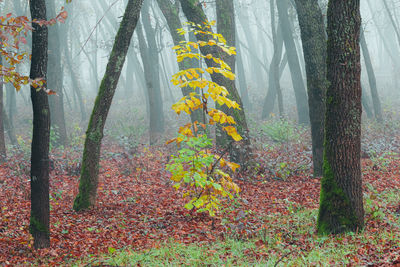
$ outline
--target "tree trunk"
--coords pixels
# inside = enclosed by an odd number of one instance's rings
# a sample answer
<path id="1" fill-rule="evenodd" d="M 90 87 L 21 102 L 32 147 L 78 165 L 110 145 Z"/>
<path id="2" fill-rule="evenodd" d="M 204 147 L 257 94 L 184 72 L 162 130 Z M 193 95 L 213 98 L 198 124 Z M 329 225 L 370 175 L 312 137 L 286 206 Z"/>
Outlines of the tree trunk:
<path id="1" fill-rule="evenodd" d="M 317 0 L 295 0 L 298 17 L 301 33 L 307 78 L 309 113 L 311 125 L 313 159 L 314 177 L 318 177 L 322 176 L 323 158 L 324 128 L 325 101 L 326 89 L 328 85 L 326 78 L 326 42 L 325 27 L 322 13 Z"/>
<path id="2" fill-rule="evenodd" d="M 239 80 L 239 87 L 241 95 L 242 101 L 243 99 L 243 104 L 245 109 L 250 110 L 252 109 L 252 104 L 251 106 L 250 101 L 248 93 L 246 77 L 244 68 L 243 59 L 243 54 L 239 43 L 238 41 L 236 46 L 237 50 L 237 63 L 236 61 L 237 67 L 237 76 Z"/>
<path id="3" fill-rule="evenodd" d="M 3 102 L 3 79 L 4 78 L 0 77 L 0 164 L 4 163 L 5 162 L 7 157 L 6 152 L 5 140 L 4 129 L 3 119 L 4 115 Z M 2 66 L 2 57 L 0 54 L 0 66 Z"/>
<path id="4" fill-rule="evenodd" d="M 3 110 L 2 117 L 4 126 L 11 143 L 13 146 L 18 148 L 19 146 L 14 130 L 14 129 L 11 125 L 5 109 L 3 106 Z"/>
<path id="5" fill-rule="evenodd" d="M 278 26 L 278 30 L 276 29 L 275 16 L 275 0 L 270 0 L 270 13 L 271 19 L 272 39 L 273 43 L 274 51 L 273 57 L 271 61 L 270 66 L 268 90 L 267 95 L 265 98 L 263 107 L 262 112 L 262 119 L 267 118 L 273 110 L 274 108 L 276 96 L 278 96 L 278 101 L 279 115 L 283 118 L 284 112 L 282 94 L 280 86 L 280 74 L 279 67 L 282 55 L 283 45 L 282 33 L 280 25 Z"/>
<path id="6" fill-rule="evenodd" d="M 243 108 L 241 110 L 223 110 L 226 114 L 231 116 L 235 119 L 237 131 L 244 139 L 232 145 L 230 152 L 231 160 L 242 165 L 242 168 L 245 168 L 250 159 L 251 153 L 249 132 L 245 115 Z M 201 5 L 196 4 L 189 0 L 181 0 L 182 9 L 188 20 L 200 25 L 202 25 L 207 19 Z M 242 102 L 235 85 L 235 82 L 226 78 L 220 74 L 214 73 L 211 76 L 212 81 L 226 88 L 229 93 L 228 97 L 232 100 L 236 101 L 240 106 L 243 107 Z M 225 60 L 225 53 L 215 47 L 203 46 L 200 50 L 203 55 L 211 54 L 215 57 Z M 198 34 L 196 36 L 198 40 L 208 42 L 210 37 L 206 35 Z M 213 60 L 205 59 L 206 63 L 208 67 L 219 67 Z M 225 36 L 228 44 L 232 45 L 232 36 Z M 227 63 L 228 61 L 231 65 L 234 60 L 228 58 Z M 234 28 L 232 24 L 230 27 L 234 33 Z"/>
<path id="7" fill-rule="evenodd" d="M 366 114 L 368 119 L 372 119 L 374 116 L 374 115 L 370 106 L 370 104 L 367 94 L 366 96 L 365 87 L 362 83 L 362 105 Z"/>
<path id="8" fill-rule="evenodd" d="M 152 27 L 150 19 L 150 8 L 151 0 L 144 0 L 142 12 L 142 24 L 138 24 L 137 34 L 138 34 L 140 45 L 139 43 L 146 82 L 149 97 L 150 119 L 150 145 L 153 145 L 157 143 L 164 131 L 164 118 L 163 103 L 160 85 L 159 66 L 159 54 L 155 36 L 155 29 Z M 141 25 L 143 26 L 145 37 L 146 35 L 147 43 L 145 41 Z"/>
<path id="9" fill-rule="evenodd" d="M 389 7 L 387 3 L 387 0 L 383 0 L 382 2 L 384 6 L 390 20 L 393 28 L 395 32 L 396 37 L 397 37 L 398 44 L 400 47 L 400 32 L 396 23 L 391 12 Z"/>
<path id="10" fill-rule="evenodd" d="M 65 47 L 64 51 L 65 53 L 65 61 L 68 67 L 70 74 L 72 83 L 72 87 L 75 94 L 78 100 L 80 110 L 81 114 L 81 120 L 82 122 L 86 121 L 87 115 L 85 106 L 83 101 L 83 97 L 81 91 L 81 87 L 78 79 L 71 62 L 71 56 L 68 47 Z"/>
<path id="11" fill-rule="evenodd" d="M 364 224 L 364 214 L 362 194 L 362 182 L 360 156 L 361 142 L 361 88 L 360 77 L 361 73 L 360 60 L 360 46 L 359 42 L 361 18 L 360 13 L 360 0 L 330 0 L 327 13 L 328 23 L 327 32 L 328 36 L 327 49 L 327 78 L 330 83 L 327 92 L 324 163 L 321 184 L 320 204 L 317 224 L 318 234 L 325 234 L 362 230 Z"/>
<path id="12" fill-rule="evenodd" d="M 288 16 L 288 0 L 277 0 L 277 6 L 278 12 L 281 25 L 282 34 L 287 54 L 290 71 L 296 100 L 297 107 L 298 121 L 301 124 L 309 124 L 309 112 L 307 102 L 307 97 L 303 79 L 301 72 L 300 64 L 298 55 L 292 33 Z"/>
<path id="13" fill-rule="evenodd" d="M 365 38 L 363 30 L 361 32 L 361 40 L 360 40 L 362 52 L 364 59 L 368 76 L 368 77 L 373 105 L 375 117 L 378 122 L 382 122 L 383 120 L 382 115 L 381 104 L 378 93 L 376 79 L 369 52 L 367 44 Z"/>
<path id="14" fill-rule="evenodd" d="M 63 76 L 61 64 L 61 56 L 59 32 L 59 26 L 56 24 L 48 28 L 49 35 L 48 52 L 48 65 L 51 66 L 48 71 L 47 87 L 55 92 L 57 94 L 49 96 L 49 101 L 51 117 L 51 129 L 55 134 L 55 138 L 53 146 L 65 146 L 67 143 L 67 136 L 64 112 L 64 100 L 62 87 L 63 85 Z M 54 18 L 56 15 L 54 1 L 46 1 L 46 6 L 49 17 Z"/>
<path id="15" fill-rule="evenodd" d="M 33 112 L 33 132 L 31 148 L 31 171 L 30 175 L 31 181 L 31 206 L 30 231 L 34 240 L 34 246 L 36 249 L 45 248 L 50 246 L 49 216 L 50 215 L 49 198 L 49 150 L 50 128 L 50 113 L 47 93 L 43 90 L 38 91 L 31 85 L 31 96 Z M 46 79 L 48 58 L 47 54 L 48 50 L 48 32 L 47 25 L 43 27 L 33 22 L 32 45 L 32 51 L 30 75 L 30 79 L 42 78 Z M 30 6 L 31 16 L 32 20 L 46 20 L 46 9 L 45 0 L 30 0 Z"/>
<path id="16" fill-rule="evenodd" d="M 143 0 L 129 0 L 119 29 L 115 39 L 114 44 L 106 69 L 103 79 L 100 85 L 86 133 L 81 169 L 81 174 L 79 188 L 79 192 L 74 201 L 74 210 L 78 211 L 92 207 L 95 205 L 97 193 L 99 166 L 101 143 L 103 136 L 104 127 L 111 104 L 129 47 L 132 35 L 139 19 L 141 5 Z"/>
<path id="17" fill-rule="evenodd" d="M 159 6 L 167 22 L 171 36 L 173 40 L 175 46 L 180 44 L 181 41 L 185 41 L 185 36 L 178 33 L 177 29 L 183 28 L 179 16 L 179 1 L 176 1 L 174 5 L 170 0 L 157 0 Z M 194 66 L 195 60 L 185 59 L 178 63 L 179 70 L 183 70 L 194 67 L 198 67 L 199 66 Z M 190 115 L 192 124 L 196 121 L 201 122 L 203 121 L 202 111 L 200 109 L 193 111 Z M 183 96 L 187 96 L 194 90 L 189 87 L 182 87 L 181 90 Z"/>
<path id="18" fill-rule="evenodd" d="M 14 118 L 17 111 L 16 104 L 16 89 L 10 84 L 6 84 L 6 100 L 10 126 L 14 129 Z"/>

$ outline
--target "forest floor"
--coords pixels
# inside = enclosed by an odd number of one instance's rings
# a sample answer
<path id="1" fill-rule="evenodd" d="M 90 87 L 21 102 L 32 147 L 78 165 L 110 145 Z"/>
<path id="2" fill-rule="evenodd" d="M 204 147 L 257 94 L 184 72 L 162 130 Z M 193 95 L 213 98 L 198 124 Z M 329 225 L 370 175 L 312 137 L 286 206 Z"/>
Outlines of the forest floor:
<path id="1" fill-rule="evenodd" d="M 165 168 L 171 152 L 164 146 L 150 148 L 140 145 L 127 149 L 107 139 L 103 146 L 97 207 L 89 211 L 77 213 L 72 210 L 72 203 L 78 189 L 80 153 L 72 148 L 53 152 L 51 164 L 51 248 L 35 251 L 32 247 L 32 239 L 29 233 L 29 215 L 30 211 L 28 167 L 29 157 L 23 154 L 14 155 L 8 164 L 0 166 L 0 265 L 83 265 L 87 264 L 136 265 L 156 265 L 160 264 L 183 265 L 250 265 L 265 264 L 274 266 L 279 263 L 283 265 L 390 265 L 400 264 L 400 179 L 399 136 L 373 132 L 363 139 L 368 148 L 362 160 L 364 195 L 364 203 L 366 214 L 364 231 L 332 237 L 317 237 L 315 228 L 319 198 L 320 180 L 310 177 L 310 147 L 301 142 L 280 142 L 273 141 L 256 147 L 254 156 L 257 163 L 251 173 L 236 175 L 235 180 L 241 188 L 240 199 L 227 205 L 223 213 L 213 218 L 203 213 L 186 210 L 180 192 L 174 189 Z"/>

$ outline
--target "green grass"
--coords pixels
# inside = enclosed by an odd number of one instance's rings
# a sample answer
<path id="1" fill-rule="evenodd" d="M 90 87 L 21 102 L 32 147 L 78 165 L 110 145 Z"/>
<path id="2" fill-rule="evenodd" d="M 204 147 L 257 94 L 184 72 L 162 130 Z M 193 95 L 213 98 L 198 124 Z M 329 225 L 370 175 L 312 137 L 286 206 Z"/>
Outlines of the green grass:
<path id="1" fill-rule="evenodd" d="M 202 243 L 186 245 L 169 240 L 161 247 L 145 251 L 121 250 L 110 249 L 107 255 L 89 257 L 82 261 L 75 262 L 73 266 L 82 266 L 89 263 L 93 265 L 100 264 L 123 266 L 128 265 L 157 266 L 274 266 L 278 261 L 278 266 L 310 266 L 347 265 L 358 266 L 372 263 L 377 264 L 390 263 L 400 257 L 400 251 L 398 245 L 400 241 L 400 215 L 390 211 L 388 207 L 399 205 L 400 197 L 397 190 L 390 190 L 379 193 L 369 186 L 365 197 L 366 223 L 367 229 L 358 233 L 350 233 L 333 236 L 316 236 L 315 231 L 317 209 L 307 209 L 295 203 L 288 203 L 288 214 L 274 214 L 261 218 L 256 219 L 261 223 L 251 239 L 237 240 L 228 235 L 226 240 L 213 243 Z"/>

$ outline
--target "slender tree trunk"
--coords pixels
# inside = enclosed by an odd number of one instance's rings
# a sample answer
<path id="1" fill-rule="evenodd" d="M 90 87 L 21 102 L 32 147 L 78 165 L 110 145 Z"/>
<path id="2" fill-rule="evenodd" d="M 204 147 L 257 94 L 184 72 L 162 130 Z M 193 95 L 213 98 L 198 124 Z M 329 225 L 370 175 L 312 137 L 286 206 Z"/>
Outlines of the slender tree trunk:
<path id="1" fill-rule="evenodd" d="M 364 214 L 362 194 L 362 182 L 360 156 L 361 142 L 361 88 L 360 77 L 361 73 L 360 60 L 360 46 L 359 42 L 361 21 L 360 8 L 360 0 L 330 0 L 327 15 L 328 20 L 327 65 L 327 78 L 330 83 L 327 92 L 325 139 L 323 175 L 321 182 L 321 188 L 320 205 L 317 224 L 318 234 L 324 234 L 337 233 L 361 230 L 364 226 Z"/>
<path id="2" fill-rule="evenodd" d="M 250 160 L 251 153 L 249 132 L 246 117 L 243 109 L 239 110 L 228 110 L 225 114 L 232 116 L 235 120 L 238 133 L 244 138 L 242 140 L 233 145 L 230 154 L 232 161 L 241 164 L 244 169 Z M 181 0 L 182 9 L 188 20 L 201 25 L 207 20 L 201 5 L 194 3 L 190 0 Z M 235 82 L 226 78 L 219 74 L 213 73 L 211 76 L 212 81 L 222 86 L 225 86 L 229 93 L 228 97 L 238 103 L 242 107 L 242 102 L 235 85 Z M 215 57 L 225 59 L 225 54 L 220 50 L 212 47 L 205 46 L 200 49 L 203 55 L 211 54 Z M 225 37 L 229 45 L 234 44 L 234 39 L 231 38 L 234 36 L 234 29 L 233 25 L 228 26 L 232 32 L 233 30 L 232 36 L 227 35 Z M 196 36 L 198 40 L 209 42 L 209 36 L 198 34 Z M 218 65 L 212 60 L 206 58 L 206 63 L 208 67 L 217 67 Z M 234 58 L 227 61 L 232 65 Z M 220 33 L 224 35 L 224 32 Z"/>
<path id="3" fill-rule="evenodd" d="M 372 119 L 374 116 L 374 115 L 370 106 L 370 102 L 367 95 L 365 90 L 365 86 L 363 84 L 362 87 L 362 105 L 366 114 L 368 119 Z"/>
<path id="4" fill-rule="evenodd" d="M 282 95 L 280 84 L 280 76 L 279 65 L 281 60 L 283 47 L 283 43 L 282 34 L 280 26 L 278 26 L 278 30 L 276 29 L 275 16 L 275 0 L 270 0 L 270 11 L 271 21 L 272 37 L 274 52 L 272 60 L 270 64 L 269 81 L 268 91 L 264 101 L 262 112 L 262 117 L 263 119 L 267 118 L 274 109 L 275 101 L 276 96 L 278 96 L 278 102 L 279 114 L 282 118 L 284 114 Z"/>
<path id="5" fill-rule="evenodd" d="M 119 29 L 115 39 L 113 48 L 107 65 L 105 74 L 101 83 L 91 116 L 86 134 L 81 169 L 81 174 L 79 188 L 79 192 L 74 201 L 74 210 L 78 211 L 92 207 L 95 205 L 97 193 L 99 166 L 101 143 L 103 136 L 104 127 L 111 104 L 124 63 L 133 33 L 138 21 L 143 0 L 129 0 Z"/>
<path id="6" fill-rule="evenodd" d="M 391 48 L 391 46 L 388 41 L 388 36 L 383 33 L 381 27 L 378 26 L 378 22 L 375 17 L 374 15 L 373 17 L 372 17 L 376 26 L 377 31 L 379 35 L 380 36 L 386 52 L 387 52 L 390 57 L 397 68 L 399 68 L 400 66 L 400 58 L 398 53 L 393 53 L 394 49 Z M 373 9 L 369 0 L 367 0 L 368 5 L 371 13 L 372 14 L 374 13 L 374 9 Z"/>
<path id="7" fill-rule="evenodd" d="M 48 74 L 47 87 L 55 92 L 57 94 L 49 96 L 49 101 L 51 116 L 51 127 L 57 137 L 52 145 L 59 146 L 65 146 L 67 143 L 67 136 L 64 111 L 64 100 L 62 87 L 63 85 L 63 76 L 61 64 L 61 52 L 60 47 L 59 26 L 56 24 L 49 27 L 48 61 L 48 65 L 51 66 L 48 70 Z M 54 18 L 56 15 L 54 1 L 46 1 L 46 6 L 49 17 Z"/>
<path id="8" fill-rule="evenodd" d="M 389 18 L 391 22 L 393 28 L 395 32 L 397 39 L 399 47 L 400 45 L 400 32 L 398 26 L 395 21 L 389 7 L 387 3 L 387 0 L 382 0 L 382 2 L 387 12 Z"/>
<path id="9" fill-rule="evenodd" d="M 252 30 L 249 23 L 249 17 L 250 17 L 248 9 L 251 7 L 245 7 L 240 8 L 238 17 L 239 21 L 242 26 L 244 30 L 244 34 L 248 45 L 248 50 L 250 57 L 250 61 L 254 63 L 249 65 L 252 75 L 253 73 L 253 78 L 256 84 L 262 84 L 264 74 L 261 69 L 255 62 L 263 64 L 264 63 L 260 60 L 260 56 L 257 52 L 257 42 L 255 37 L 256 35 Z M 233 11 L 229 17 L 233 16 Z M 220 1 L 216 1 L 217 5 Z"/>
<path id="10" fill-rule="evenodd" d="M 241 97 L 243 101 L 244 108 L 250 110 L 252 109 L 252 105 L 250 103 L 249 95 L 248 93 L 246 77 L 244 68 L 243 59 L 243 55 L 240 44 L 238 42 L 236 46 L 237 50 L 237 76 L 239 79 L 239 90 L 240 88 Z"/>
<path id="11" fill-rule="evenodd" d="M 139 38 L 141 51 L 141 55 L 145 73 L 146 84 L 149 96 L 150 118 L 150 145 L 156 144 L 159 140 L 164 131 L 164 118 L 163 103 L 160 85 L 159 64 L 159 54 L 156 39 L 155 29 L 152 27 L 150 17 L 150 8 L 151 0 L 144 0 L 142 12 L 142 24 L 139 24 L 137 31 Z M 146 43 L 140 25 L 142 25 L 147 41 L 147 45 Z"/>
<path id="12" fill-rule="evenodd" d="M 297 108 L 298 120 L 300 124 L 309 124 L 309 112 L 307 102 L 307 97 L 303 79 L 301 72 L 300 64 L 298 55 L 292 33 L 288 16 L 288 0 L 277 0 L 277 6 L 279 17 L 281 24 L 282 33 L 285 46 L 287 54 L 290 71 L 296 100 Z"/>
<path id="13" fill-rule="evenodd" d="M 9 118 L 9 122 L 11 127 L 14 128 L 14 118 L 17 111 L 16 104 L 16 89 L 10 84 L 6 84 L 6 99 L 7 107 Z"/>
<path id="14" fill-rule="evenodd" d="M 374 71 L 371 60 L 370 55 L 363 31 L 361 31 L 361 40 L 360 40 L 362 52 L 364 59 L 368 76 L 369 83 L 371 92 L 371 96 L 372 98 L 375 117 L 378 122 L 382 122 L 383 120 L 382 115 L 381 104 L 378 93 L 376 79 Z"/>
<path id="15" fill-rule="evenodd" d="M 327 85 L 326 74 L 326 40 L 325 27 L 322 13 L 317 0 L 295 0 L 301 33 L 307 78 L 309 113 L 311 125 L 313 159 L 314 177 L 320 177 L 323 173 L 323 156 L 324 128 L 325 98 Z"/>
<path id="16" fill-rule="evenodd" d="M 50 113 L 47 93 L 43 90 L 38 90 L 31 86 L 31 96 L 33 111 L 33 132 L 31 148 L 31 206 L 30 231 L 34 240 L 34 246 L 36 249 L 45 248 L 50 246 L 49 215 L 50 215 L 49 198 L 49 150 L 50 128 Z M 47 26 L 43 26 L 33 23 L 32 44 L 32 51 L 30 75 L 30 79 L 42 78 L 46 79 L 47 70 L 48 34 Z M 46 20 L 46 7 L 45 0 L 30 0 L 30 6 L 31 16 L 32 20 Z"/>
<path id="17" fill-rule="evenodd" d="M 4 163 L 6 160 L 7 156 L 5 142 L 4 128 L 3 119 L 4 115 L 3 100 L 3 79 L 4 78 L 0 77 L 0 164 Z M 2 65 L 2 57 L 0 54 L 0 68 Z"/>
<path id="18" fill-rule="evenodd" d="M 87 115 L 85 106 L 83 101 L 83 97 L 81 91 L 81 87 L 78 79 L 71 62 L 71 56 L 68 47 L 65 47 L 64 52 L 65 50 L 65 61 L 68 67 L 70 75 L 71 75 L 72 87 L 75 94 L 78 100 L 80 112 L 81 114 L 81 120 L 82 122 L 86 121 Z"/>
<path id="19" fill-rule="evenodd" d="M 3 107 L 3 123 L 6 131 L 11 143 L 14 147 L 19 147 L 19 146 L 15 133 L 14 129 L 11 125 L 5 109 Z"/>

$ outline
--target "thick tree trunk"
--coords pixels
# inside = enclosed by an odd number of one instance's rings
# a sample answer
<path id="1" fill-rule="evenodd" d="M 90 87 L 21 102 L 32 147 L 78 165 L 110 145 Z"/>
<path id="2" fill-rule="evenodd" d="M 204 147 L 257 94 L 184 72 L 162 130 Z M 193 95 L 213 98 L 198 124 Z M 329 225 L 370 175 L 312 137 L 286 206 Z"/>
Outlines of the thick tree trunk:
<path id="1" fill-rule="evenodd" d="M 100 153 L 104 127 L 111 104 L 129 47 L 132 35 L 139 19 L 140 11 L 143 0 L 129 0 L 119 29 L 115 39 L 113 48 L 107 65 L 105 74 L 100 85 L 86 133 L 81 169 L 81 174 L 79 188 L 79 192 L 74 201 L 74 209 L 77 211 L 89 208 L 95 205 L 97 193 Z"/>
<path id="2" fill-rule="evenodd" d="M 322 234 L 337 233 L 361 230 L 364 225 L 364 214 L 362 194 L 362 182 L 360 158 L 361 140 L 361 88 L 360 77 L 361 73 L 360 60 L 360 46 L 359 42 L 361 18 L 360 13 L 360 0 L 330 0 L 327 15 L 328 20 L 327 73 L 327 77 L 330 84 L 327 91 L 326 109 L 325 138 L 323 177 L 321 181 L 321 192 L 319 213 L 317 223 L 318 233 Z"/>
<path id="3" fill-rule="evenodd" d="M 371 60 L 370 55 L 363 31 L 361 31 L 361 40 L 360 40 L 362 52 L 364 59 L 368 76 L 368 77 L 373 105 L 375 117 L 378 122 L 382 122 L 383 120 L 381 107 L 381 103 L 379 97 L 378 91 L 377 90 L 377 86 L 376 79 L 374 71 Z"/>
<path id="4" fill-rule="evenodd" d="M 317 0 L 295 0 L 301 33 L 301 37 L 303 45 L 303 50 L 305 61 L 307 80 L 309 111 L 311 125 L 312 143 L 313 157 L 314 177 L 318 177 L 322 176 L 323 158 L 324 128 L 325 102 L 326 89 L 328 85 L 326 78 L 326 40 L 325 27 L 322 13 Z"/>
<path id="5" fill-rule="evenodd" d="M 48 61 L 48 65 L 51 66 L 48 71 L 47 87 L 55 92 L 57 94 L 49 96 L 49 101 L 51 116 L 51 130 L 54 131 L 56 138 L 53 145 L 58 146 L 65 146 L 67 143 L 67 136 L 64 112 L 64 100 L 62 87 L 63 85 L 63 76 L 61 64 L 61 56 L 59 32 L 59 26 L 56 24 L 49 27 Z M 51 18 L 57 17 L 56 16 L 54 1 L 46 1 L 47 12 Z"/>
<path id="6" fill-rule="evenodd" d="M 4 78 L 0 77 L 0 164 L 5 162 L 7 156 L 5 142 L 4 128 L 3 119 L 4 115 L 3 102 L 3 79 Z M 2 57 L 0 54 L 0 66 L 2 66 Z"/>
<path id="7" fill-rule="evenodd" d="M 244 138 L 239 142 L 235 142 L 230 150 L 231 160 L 242 165 L 242 168 L 245 168 L 250 159 L 251 153 L 249 132 L 245 114 L 243 110 L 234 110 L 231 109 L 223 111 L 228 115 L 232 116 L 236 122 L 236 126 L 238 133 Z M 188 20 L 200 25 L 202 25 L 207 19 L 201 6 L 189 0 L 181 0 L 182 8 Z M 228 97 L 232 100 L 236 101 L 243 108 L 242 102 L 235 85 L 234 81 L 230 80 L 219 74 L 213 73 L 211 76 L 212 81 L 226 88 L 229 93 Z M 227 55 L 215 47 L 203 46 L 200 50 L 203 55 L 211 54 L 217 58 L 225 59 Z M 196 36 L 198 40 L 208 42 L 210 37 L 206 35 L 198 34 Z M 206 58 L 206 63 L 208 67 L 219 67 L 213 60 L 207 59 Z M 232 37 L 226 36 L 228 44 L 232 45 Z M 234 59 L 227 58 L 227 62 L 232 63 Z M 231 27 L 231 31 L 235 31 L 233 26 L 228 26 Z"/>
<path id="8" fill-rule="evenodd" d="M 298 122 L 301 124 L 309 124 L 309 112 L 307 102 L 307 97 L 303 79 L 301 71 L 299 59 L 292 33 L 288 16 L 288 0 L 277 0 L 277 6 L 281 27 L 284 42 L 287 54 L 288 60 L 296 101 L 298 118 Z"/>
<path id="9" fill-rule="evenodd" d="M 49 200 L 49 150 L 50 128 L 50 113 L 47 93 L 43 90 L 38 90 L 31 86 L 31 96 L 33 111 L 33 132 L 31 148 L 31 171 L 30 175 L 31 181 L 31 206 L 30 231 L 34 240 L 34 246 L 36 249 L 45 248 L 50 246 L 49 218 L 50 213 Z M 40 26 L 37 24 L 33 23 L 32 44 L 32 51 L 30 75 L 30 79 L 42 78 L 46 79 L 47 70 L 48 34 L 48 30 L 46 26 Z M 30 0 L 30 8 L 32 20 L 46 20 L 46 9 L 45 0 Z"/>

